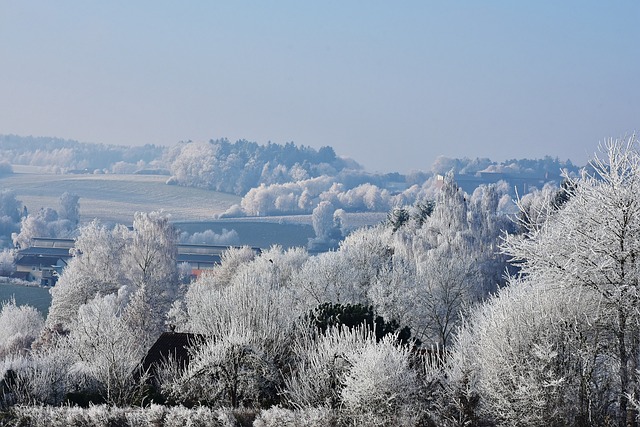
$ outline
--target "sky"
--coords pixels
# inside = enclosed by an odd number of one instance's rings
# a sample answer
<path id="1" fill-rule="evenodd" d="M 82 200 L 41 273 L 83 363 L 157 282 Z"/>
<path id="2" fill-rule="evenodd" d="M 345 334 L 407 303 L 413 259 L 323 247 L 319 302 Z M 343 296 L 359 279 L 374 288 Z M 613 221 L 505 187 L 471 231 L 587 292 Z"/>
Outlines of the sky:
<path id="1" fill-rule="evenodd" d="M 201 141 L 220 138 L 282 144 L 289 142 L 312 147 L 332 146 L 339 155 L 353 158 L 371 172 L 405 172 L 429 169 L 437 157 L 487 157 L 497 161 L 515 158 L 538 158 L 548 155 L 583 165 L 597 151 L 599 143 L 610 137 L 622 137 L 640 129 L 640 2 L 635 0 L 605 1 L 463 1 L 428 0 L 414 1 L 176 1 L 0 0 L 0 134 L 47 136 L 116 145 L 171 144 L 186 140 Z"/>

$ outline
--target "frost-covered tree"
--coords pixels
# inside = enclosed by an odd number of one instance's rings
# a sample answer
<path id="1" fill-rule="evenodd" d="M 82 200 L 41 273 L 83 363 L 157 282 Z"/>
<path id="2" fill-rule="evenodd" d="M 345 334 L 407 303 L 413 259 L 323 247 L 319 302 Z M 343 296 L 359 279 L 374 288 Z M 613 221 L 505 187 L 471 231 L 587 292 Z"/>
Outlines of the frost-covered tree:
<path id="1" fill-rule="evenodd" d="M 323 201 L 313 210 L 312 219 L 313 227 L 317 238 L 328 240 L 335 239 L 336 235 L 336 227 L 334 221 L 334 214 L 335 210 L 331 202 Z"/>
<path id="2" fill-rule="evenodd" d="M 20 221 L 22 209 L 22 203 L 17 199 L 15 191 L 6 189 L 0 191 L 0 217 L 8 217 L 11 221 L 15 223 Z"/>
<path id="3" fill-rule="evenodd" d="M 412 426 L 418 424 L 421 417 L 421 408 L 420 389 L 417 371 L 411 364 L 413 355 L 409 348 L 398 344 L 395 336 L 389 335 L 377 343 L 368 339 L 364 346 L 344 354 L 345 360 L 350 367 L 342 378 L 341 398 L 347 417 L 353 424 L 361 426 L 376 426 L 385 425 Z"/>
<path id="4" fill-rule="evenodd" d="M 284 251 L 279 247 L 274 247 L 257 255 L 249 248 L 237 248 L 229 250 L 223 257 L 222 262 L 211 274 L 206 274 L 190 284 L 183 305 L 174 304 L 171 313 L 180 329 L 195 333 L 205 338 L 205 343 L 193 351 L 192 361 L 184 374 L 176 376 L 161 388 L 170 391 L 171 400 L 185 403 L 194 402 L 207 402 L 218 405 L 225 404 L 235 406 L 252 401 L 258 404 L 266 404 L 276 397 L 275 391 L 282 382 L 282 372 L 288 368 L 290 345 L 299 318 L 308 308 L 293 286 L 294 274 L 309 259 L 306 251 L 299 249 Z"/>
<path id="5" fill-rule="evenodd" d="M 0 310 L 0 359 L 7 357 L 9 355 L 27 351 L 40 334 L 44 325 L 44 321 L 41 314 L 34 307 L 26 305 L 18 306 L 15 302 L 15 298 L 2 303 Z"/>
<path id="6" fill-rule="evenodd" d="M 126 243 L 122 265 L 124 269 L 124 275 L 129 283 L 131 299 L 127 308 L 126 316 L 127 320 L 133 329 L 144 338 L 145 342 L 150 345 L 165 328 L 166 316 L 173 302 L 182 295 L 177 263 L 177 234 L 166 215 L 161 212 L 135 213 L 132 236 Z"/>
<path id="7" fill-rule="evenodd" d="M 549 217 L 541 224 L 524 224 L 526 231 L 522 236 L 511 236 L 506 240 L 504 249 L 522 269 L 523 274 L 535 277 L 542 281 L 575 290 L 586 289 L 596 292 L 601 296 L 603 305 L 614 320 L 613 329 L 615 340 L 609 347 L 611 354 L 619 362 L 618 386 L 620 390 L 618 402 L 618 423 L 622 425 L 635 417 L 635 410 L 628 403 L 630 397 L 639 396 L 640 386 L 637 373 L 640 354 L 640 321 L 637 308 L 640 301 L 640 185 L 640 156 L 637 137 L 633 136 L 625 140 L 608 140 L 603 146 L 604 158 L 596 157 L 591 163 L 593 172 L 578 179 L 568 178 L 571 184 L 567 190 L 569 199 L 559 211 Z"/>
<path id="8" fill-rule="evenodd" d="M 20 226 L 20 233 L 12 233 L 12 239 L 15 247 L 23 249 L 29 247 L 31 244 L 31 239 L 35 237 L 50 237 L 46 222 L 40 216 L 34 215 L 29 215 L 26 217 L 22 218 Z"/>
<path id="9" fill-rule="evenodd" d="M 458 336 L 448 361 L 447 395 L 444 399 L 450 417 L 471 422 L 481 419 L 500 425 L 538 426 L 543 425 L 602 425 L 611 414 L 610 403 L 620 391 L 612 385 L 611 379 L 615 374 L 615 358 L 606 354 L 607 326 L 610 320 L 602 310 L 601 296 L 589 289 L 579 291 L 541 282 L 532 277 L 522 280 L 513 280 L 495 296 L 471 313 Z"/>
<path id="10" fill-rule="evenodd" d="M 79 308 L 76 323 L 73 327 L 68 339 L 69 345 L 74 358 L 73 371 L 91 380 L 93 392 L 100 394 L 108 404 L 121 405 L 131 403 L 138 389 L 133 373 L 145 354 L 146 348 L 141 340 L 136 335 L 137 331 L 131 329 L 127 323 L 124 315 L 126 311 L 123 295 L 110 294 L 105 296 L 97 296 Z"/>
<path id="11" fill-rule="evenodd" d="M 504 190 L 491 186 L 481 188 L 473 198 L 468 197 L 455 183 L 450 174 L 445 179 L 434 203 L 419 203 L 412 207 L 406 207 L 391 215 L 387 226 L 392 232 L 387 239 L 386 244 L 392 256 L 374 277 L 367 295 L 378 312 L 386 318 L 395 320 L 411 328 L 415 336 L 424 342 L 447 346 L 454 330 L 458 327 L 462 312 L 488 295 L 502 282 L 501 276 L 506 266 L 506 257 L 497 254 L 499 237 L 503 232 L 512 228 L 504 213 L 499 212 L 498 206 Z"/>
<path id="12" fill-rule="evenodd" d="M 308 248 L 313 249 L 317 247 L 327 248 L 336 247 L 342 235 L 340 220 L 340 213 L 334 207 L 331 202 L 325 201 L 321 201 L 314 209 L 312 215 L 312 223 L 316 236 L 314 239 L 310 239 Z"/>
<path id="13" fill-rule="evenodd" d="M 43 208 L 34 214 L 29 214 L 21 219 L 20 232 L 12 234 L 12 239 L 15 247 L 25 248 L 30 246 L 32 238 L 40 237 L 67 238 L 73 236 L 77 225 L 76 221 L 65 218 L 61 218 L 56 210 L 52 208 Z"/>
<path id="14" fill-rule="evenodd" d="M 79 196 L 75 194 L 65 192 L 60 196 L 59 203 L 58 215 L 60 219 L 70 221 L 72 224 L 77 225 L 80 219 L 79 204 Z"/>
<path id="15" fill-rule="evenodd" d="M 95 221 L 81 229 L 74 248 L 74 256 L 60 278 L 56 287 L 52 288 L 52 303 L 47 323 L 50 328 L 58 324 L 71 329 L 75 323 L 79 307 L 87 303 L 97 295 L 104 296 L 109 294 L 122 293 L 126 298 L 126 308 L 122 314 L 138 338 L 148 345 L 163 331 L 167 314 L 172 304 L 181 294 L 180 281 L 176 259 L 176 233 L 163 213 L 139 214 L 135 216 L 133 230 L 121 225 L 110 229 Z"/>
<path id="16" fill-rule="evenodd" d="M 72 251 L 74 256 L 69 262 L 55 287 L 51 289 L 52 301 L 47 320 L 47 326 L 52 327 L 58 324 L 68 328 L 75 323 L 78 308 L 92 299 L 98 294 L 103 295 L 116 292 L 122 286 L 126 284 L 123 258 L 130 232 L 125 226 L 120 226 L 110 229 L 96 221 L 94 221 L 81 228 Z"/>
<path id="17" fill-rule="evenodd" d="M 12 274 L 16 269 L 15 263 L 17 251 L 14 249 L 3 249 L 0 253 L 0 276 L 8 276 Z"/>
<path id="18" fill-rule="evenodd" d="M 419 259 L 407 259 L 396 253 L 392 266 L 378 275 L 368 294 L 379 313 L 386 318 L 393 319 L 402 325 L 410 327 L 415 337 L 424 342 L 447 346 L 452 334 L 459 324 L 462 311 L 478 300 L 477 290 L 479 273 L 473 259 L 462 251 L 457 251 L 450 246 L 444 246 L 421 252 Z"/>

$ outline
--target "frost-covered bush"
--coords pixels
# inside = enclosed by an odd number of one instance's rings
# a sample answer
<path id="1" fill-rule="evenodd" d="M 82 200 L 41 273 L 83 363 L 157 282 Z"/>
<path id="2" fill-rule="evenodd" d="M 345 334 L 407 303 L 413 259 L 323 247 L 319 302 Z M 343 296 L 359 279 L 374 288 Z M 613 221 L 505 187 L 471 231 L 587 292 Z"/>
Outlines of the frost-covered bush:
<path id="1" fill-rule="evenodd" d="M 296 408 L 325 407 L 337 409 L 341 403 L 342 378 L 349 368 L 349 364 L 345 357 L 349 354 L 364 346 L 366 342 L 376 342 L 374 333 L 362 327 L 351 328 L 331 327 L 323 334 L 318 337 L 311 335 L 301 335 L 296 338 L 293 348 L 296 357 L 295 362 L 295 368 L 291 374 L 285 381 L 285 387 L 283 394 L 288 404 Z"/>
<path id="2" fill-rule="evenodd" d="M 0 359 L 8 355 L 27 350 L 40 334 L 42 330 L 44 323 L 42 316 L 34 307 L 28 306 L 16 306 L 15 299 L 11 299 L 2 303 L 0 310 Z"/>
<path id="3" fill-rule="evenodd" d="M 169 401 L 182 403 L 188 405 L 230 406 L 236 408 L 240 406 L 259 406 L 268 405 L 275 398 L 277 388 L 281 381 L 277 363 L 277 356 L 269 352 L 268 346 L 261 342 L 269 337 L 253 334 L 244 328 L 240 330 L 233 327 L 228 333 L 207 341 L 193 350 L 192 358 L 187 369 L 181 372 L 174 371 L 173 375 L 167 375 L 167 369 L 162 374 L 160 391 Z"/>
<path id="4" fill-rule="evenodd" d="M 127 408 L 102 405 L 97 405 L 84 408 L 69 406 L 17 406 L 11 409 L 9 416 L 13 425 L 24 425 L 36 427 L 65 427 L 69 426 L 82 427 L 109 427 L 113 426 L 132 427 L 183 427 L 187 426 L 200 427 L 235 427 L 235 418 L 233 412 L 226 410 L 215 411 L 205 407 L 199 407 L 190 409 L 183 407 L 167 407 L 155 404 L 145 408 Z"/>
<path id="5" fill-rule="evenodd" d="M 410 360 L 412 355 L 409 349 L 398 344 L 394 335 L 387 335 L 379 343 L 369 340 L 361 347 L 344 355 L 349 368 L 341 379 L 342 388 L 340 393 L 345 415 L 353 424 L 361 426 L 378 426 L 383 425 L 414 426 L 421 417 L 421 412 L 419 395 L 420 389 L 417 371 L 411 366 Z"/>
<path id="6" fill-rule="evenodd" d="M 427 375 L 421 356 L 416 354 L 409 348 L 398 343 L 396 334 L 389 334 L 378 342 L 374 333 L 365 326 L 350 328 L 331 327 L 324 334 L 299 338 L 294 347 L 296 362 L 292 374 L 286 379 L 283 394 L 287 404 L 302 413 L 317 408 L 322 408 L 320 423 L 332 414 L 349 425 L 417 425 L 425 418 L 426 400 Z M 260 415 L 266 422 L 272 419 L 282 419 L 285 425 L 307 425 L 294 423 L 296 418 L 290 412 L 275 408 L 271 413 Z"/>
<path id="7" fill-rule="evenodd" d="M 336 412 L 325 407 L 309 408 L 292 410 L 283 408 L 279 406 L 274 406 L 266 410 L 262 410 L 253 423 L 253 427 L 329 427 L 337 425 L 338 421 Z"/>
<path id="8" fill-rule="evenodd" d="M 54 405 L 62 403 L 67 395 L 68 391 L 76 389 L 85 380 L 72 370 L 72 366 L 75 359 L 68 345 L 61 340 L 56 346 L 41 348 L 30 353 L 29 357 L 14 360 L 10 368 L 16 372 L 16 385 L 13 390 L 17 403 L 36 405 L 41 404 Z"/>
<path id="9" fill-rule="evenodd" d="M 208 229 L 202 232 L 198 232 L 191 234 L 184 232 L 180 233 L 179 238 L 180 243 L 187 244 L 223 245 L 237 245 L 239 241 L 238 233 L 234 229 L 228 230 L 223 228 L 221 233 L 216 233 L 212 230 Z"/>
<path id="10" fill-rule="evenodd" d="M 611 380 L 615 378 L 616 362 L 602 353 L 602 345 L 610 330 L 600 308 L 600 297 L 588 291 L 578 293 L 540 283 L 514 281 L 474 312 L 459 335 L 451 357 L 448 378 L 451 389 L 451 404 L 459 399 L 458 417 L 472 418 L 471 410 L 475 410 L 475 416 L 502 425 L 536 426 L 543 425 L 592 425 L 602 423 L 611 407 L 605 402 L 612 402 L 619 391 L 611 387 Z M 478 399 L 474 409 L 469 405 Z M 466 405 L 461 400 L 467 399 Z"/>

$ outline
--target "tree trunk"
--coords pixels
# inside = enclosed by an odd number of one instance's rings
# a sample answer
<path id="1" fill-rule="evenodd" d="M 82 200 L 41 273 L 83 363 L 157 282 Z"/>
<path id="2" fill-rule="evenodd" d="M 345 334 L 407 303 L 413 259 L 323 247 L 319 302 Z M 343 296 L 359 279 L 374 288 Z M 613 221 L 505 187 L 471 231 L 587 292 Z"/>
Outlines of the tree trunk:
<path id="1" fill-rule="evenodd" d="M 629 355 L 626 346 L 626 322 L 627 324 L 626 314 L 622 308 L 618 308 L 618 328 L 617 335 L 620 364 L 619 370 L 620 382 L 619 413 L 618 425 L 621 427 L 635 427 L 635 411 L 629 407 L 629 401 L 627 395 L 634 392 L 630 389 L 629 372 Z"/>
<path id="2" fill-rule="evenodd" d="M 630 378 L 629 385 L 629 393 L 634 400 L 638 398 L 637 364 L 638 360 L 640 343 L 637 331 L 632 334 L 631 343 L 632 347 L 631 350 L 631 354 L 629 358 L 629 374 Z M 637 420 L 638 412 L 636 408 L 633 404 L 627 406 L 626 423 L 627 427 L 637 427 Z"/>

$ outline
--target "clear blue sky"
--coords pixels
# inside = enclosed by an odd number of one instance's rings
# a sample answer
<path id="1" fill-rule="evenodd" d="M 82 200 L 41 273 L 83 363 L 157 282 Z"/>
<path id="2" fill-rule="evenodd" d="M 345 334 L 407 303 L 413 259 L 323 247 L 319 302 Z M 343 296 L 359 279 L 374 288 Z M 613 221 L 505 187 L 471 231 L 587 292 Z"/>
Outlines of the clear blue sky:
<path id="1" fill-rule="evenodd" d="M 371 171 L 428 170 L 436 157 L 489 157 L 495 160 L 550 155 L 583 163 L 594 153 L 600 140 L 640 129 L 640 1 L 259 1 L 57 1 L 0 0 L 0 133 L 59 137 L 89 142 L 130 145 L 150 143 L 169 145 L 181 140 L 236 139 L 334 147 L 337 153 L 356 159 Z"/>

